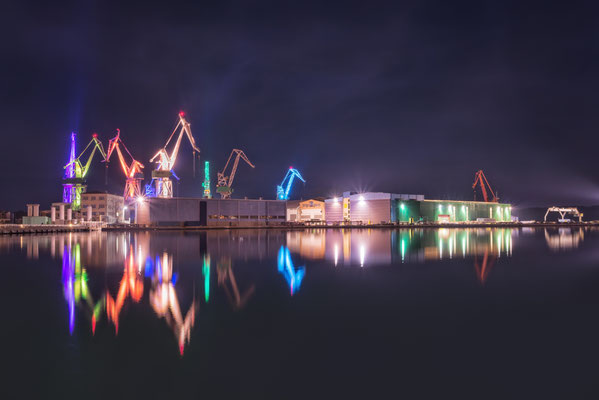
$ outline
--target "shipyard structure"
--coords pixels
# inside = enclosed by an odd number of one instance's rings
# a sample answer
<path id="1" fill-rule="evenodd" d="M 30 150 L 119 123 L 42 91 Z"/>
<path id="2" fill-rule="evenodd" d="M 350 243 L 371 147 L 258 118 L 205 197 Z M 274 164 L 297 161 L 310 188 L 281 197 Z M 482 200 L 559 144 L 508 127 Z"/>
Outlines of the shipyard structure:
<path id="1" fill-rule="evenodd" d="M 256 168 L 242 149 L 233 148 L 223 167 L 216 175 L 216 193 L 220 198 L 213 198 L 209 161 L 204 161 L 203 197 L 173 197 L 173 182 L 179 179 L 174 169 L 182 141 L 186 137 L 192 149 L 194 177 L 196 170 L 195 162 L 200 152 L 184 112 L 180 112 L 175 127 L 164 144 L 149 161 L 156 164 L 149 182 L 144 185 L 143 164 L 135 158 L 123 142 L 120 129 L 116 129 L 116 135 L 108 141 L 107 151 L 95 132 L 82 152 L 77 152 L 77 135 L 71 132 L 68 163 L 64 167 L 62 186 L 63 197 L 61 202 L 52 203 L 51 209 L 40 211 L 40 204 L 28 204 L 28 212 L 21 222 L 30 225 L 53 224 L 71 225 L 84 224 L 94 227 L 109 224 L 134 224 L 144 226 L 171 226 L 175 227 L 196 226 L 251 227 L 292 225 L 297 224 L 354 225 L 462 223 L 476 222 L 481 223 L 512 222 L 511 205 L 500 202 L 481 169 L 476 172 L 472 190 L 479 188 L 484 201 L 430 200 L 419 194 L 401 194 L 378 192 L 345 192 L 339 197 L 290 200 L 293 183 L 307 183 L 297 168 L 289 167 L 273 195 L 276 200 L 233 198 L 234 189 L 233 185 L 240 163 Z M 110 160 L 116 157 L 124 175 L 124 188 L 122 196 L 105 192 L 87 191 L 87 178 L 95 154 L 100 154 L 107 167 Z M 573 208 L 556 208 L 563 221 L 565 212 L 572 212 Z"/>
<path id="2" fill-rule="evenodd" d="M 273 226 L 297 223 L 315 223 L 331 225 L 357 225 L 415 223 L 511 222 L 511 208 L 510 204 L 470 201 L 444 200 L 428 200 L 422 195 L 398 194 L 378 192 L 355 193 L 347 192 L 342 197 L 296 201 L 252 199 L 161 198 L 145 198 L 136 203 L 137 224 L 155 226 Z"/>
<path id="3" fill-rule="evenodd" d="M 402 194 L 397 194 L 377 192 L 357 193 L 345 192 L 342 198 L 333 198 L 324 200 L 325 208 L 325 222 L 330 223 L 338 223 L 349 222 L 357 224 L 404 223 L 438 223 L 471 222 L 511 222 L 511 205 L 506 203 L 450 200 L 431 200 L 425 199 L 424 195 Z"/>

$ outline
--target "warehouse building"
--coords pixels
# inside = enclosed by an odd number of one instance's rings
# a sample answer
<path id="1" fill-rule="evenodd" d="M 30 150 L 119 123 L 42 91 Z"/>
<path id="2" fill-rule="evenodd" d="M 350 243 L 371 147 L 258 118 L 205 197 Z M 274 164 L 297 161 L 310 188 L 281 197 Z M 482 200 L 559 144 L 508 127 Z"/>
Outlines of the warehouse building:
<path id="1" fill-rule="evenodd" d="M 310 199 L 302 201 L 298 200 L 287 201 L 286 207 L 287 209 L 287 213 L 286 218 L 287 222 L 314 223 L 325 223 L 325 206 L 324 199 Z"/>
<path id="2" fill-rule="evenodd" d="M 278 200 L 244 199 L 214 199 L 192 198 L 146 198 L 136 202 L 137 223 L 145 225 L 178 226 L 259 226 L 281 225 L 285 223 L 286 213 L 286 202 Z"/>
<path id="3" fill-rule="evenodd" d="M 95 191 L 92 191 L 81 194 L 81 213 L 86 214 L 88 207 L 91 207 L 92 220 L 106 222 L 110 224 L 124 221 L 127 209 L 124 204 L 124 198 L 125 197 L 104 192 Z"/>
<path id="4" fill-rule="evenodd" d="M 511 205 L 503 203 L 496 203 L 469 201 L 443 200 L 430 200 L 414 201 L 410 200 L 404 201 L 400 200 L 391 205 L 394 208 L 395 222 L 474 222 L 511 222 Z"/>
<path id="5" fill-rule="evenodd" d="M 470 201 L 438 200 L 425 200 L 424 195 L 408 194 L 397 194 L 377 192 L 355 193 L 345 192 L 342 198 L 325 199 L 325 219 L 328 224 L 339 224 L 343 223 L 360 224 L 400 223 L 420 222 L 444 223 L 482 221 L 487 222 L 504 222 L 511 221 L 511 206 L 507 204 Z"/>

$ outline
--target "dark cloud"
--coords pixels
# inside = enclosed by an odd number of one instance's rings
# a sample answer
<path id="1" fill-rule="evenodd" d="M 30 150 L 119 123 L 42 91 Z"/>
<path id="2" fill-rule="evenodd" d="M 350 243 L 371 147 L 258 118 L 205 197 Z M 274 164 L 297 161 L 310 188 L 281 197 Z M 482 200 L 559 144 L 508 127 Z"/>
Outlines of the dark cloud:
<path id="1" fill-rule="evenodd" d="M 6 5 L 7 23 L 3 25 L 3 54 L 0 111 L 3 123 L 2 186 L 1 208 L 16 208 L 34 200 L 46 204 L 61 197 L 60 178 L 68 150 L 69 131 L 78 130 L 81 148 L 94 131 L 107 142 L 118 126 L 130 151 L 145 164 L 147 177 L 152 167 L 148 160 L 169 136 L 179 110 L 186 110 L 204 159 L 212 162 L 214 177 L 233 147 L 244 149 L 257 168 L 240 167 L 235 191 L 239 196 L 274 197 L 275 187 L 291 164 L 301 170 L 308 183 L 295 192 L 305 197 L 358 189 L 423 193 L 430 197 L 470 198 L 474 171 L 483 168 L 503 199 L 526 205 L 564 202 L 597 203 L 599 177 L 594 161 L 599 85 L 596 7 L 593 3 L 507 2 L 209 2 L 146 2 L 136 6 L 119 2 L 77 2 L 69 4 L 12 2 Z M 184 144 L 176 169 L 181 177 L 180 195 L 201 195 L 201 178 L 192 178 L 190 148 Z M 94 164 L 89 188 L 104 190 L 104 165 Z M 109 191 L 119 191 L 122 179 L 115 164 L 108 169 Z"/>

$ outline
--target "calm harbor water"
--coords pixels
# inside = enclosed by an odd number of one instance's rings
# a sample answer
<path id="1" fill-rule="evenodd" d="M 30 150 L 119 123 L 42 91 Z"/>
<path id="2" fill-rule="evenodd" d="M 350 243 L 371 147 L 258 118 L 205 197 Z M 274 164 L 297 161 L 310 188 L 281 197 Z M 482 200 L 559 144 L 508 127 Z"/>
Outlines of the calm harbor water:
<path id="1" fill-rule="evenodd" d="M 3 386 L 12 396 L 44 398 L 171 398 L 175 396 L 215 398 L 337 398 L 424 397 L 537 398 L 544 396 L 591 396 L 598 394 L 599 352 L 599 230 L 581 228 L 527 229 L 489 229 L 337 230 L 241 230 L 186 233 L 174 232 L 108 232 L 0 237 L 0 259 L 3 271 Z"/>

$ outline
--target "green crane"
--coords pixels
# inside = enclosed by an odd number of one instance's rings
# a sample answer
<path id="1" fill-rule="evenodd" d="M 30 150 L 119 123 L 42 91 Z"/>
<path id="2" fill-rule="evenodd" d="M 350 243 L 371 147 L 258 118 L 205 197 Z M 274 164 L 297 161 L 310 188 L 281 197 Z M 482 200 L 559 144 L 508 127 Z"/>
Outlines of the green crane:
<path id="1" fill-rule="evenodd" d="M 65 169 L 70 168 L 72 164 L 74 168 L 74 176 L 70 178 L 66 178 L 63 180 L 63 184 L 68 184 L 73 186 L 74 195 L 72 198 L 71 208 L 76 211 L 81 209 L 81 194 L 85 192 L 86 188 L 86 177 L 90 167 L 93 158 L 97 149 L 106 161 L 106 153 L 101 142 L 97 139 L 97 133 L 93 133 L 92 139 L 78 157 L 64 166 Z M 91 152 L 84 166 L 82 164 L 81 159 L 90 147 L 91 145 Z"/>

